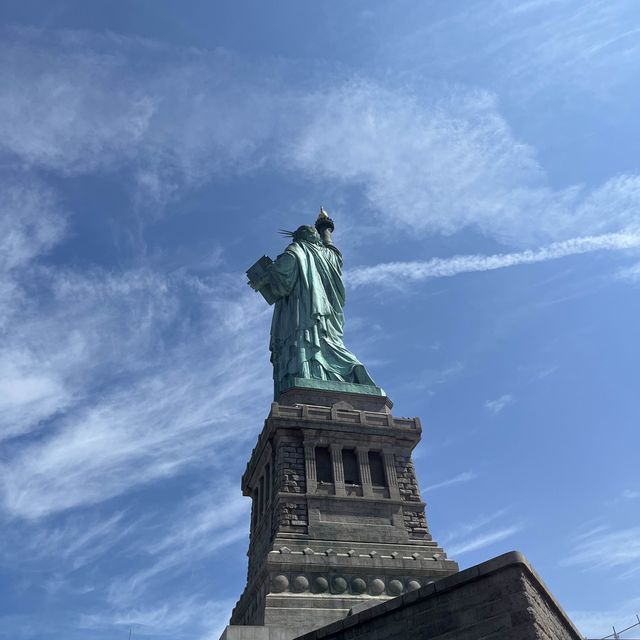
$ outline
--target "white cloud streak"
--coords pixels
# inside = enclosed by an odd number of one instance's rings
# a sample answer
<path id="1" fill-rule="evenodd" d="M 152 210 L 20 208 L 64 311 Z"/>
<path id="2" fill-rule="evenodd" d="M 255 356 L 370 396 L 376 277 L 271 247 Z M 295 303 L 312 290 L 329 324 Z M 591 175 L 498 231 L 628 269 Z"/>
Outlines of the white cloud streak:
<path id="1" fill-rule="evenodd" d="M 574 623 L 582 632 L 586 638 L 601 638 L 610 636 L 614 626 L 618 633 L 638 623 L 638 619 L 629 613 L 640 610 L 640 597 L 635 597 L 622 602 L 615 609 L 601 610 L 572 610 L 568 611 L 569 616 Z M 631 640 L 637 635 L 637 627 L 631 631 L 627 631 L 624 635 L 620 635 L 620 638 L 627 638 Z"/>
<path id="2" fill-rule="evenodd" d="M 13 291 L 5 306 L 0 351 L 0 438 L 6 453 L 0 465 L 0 506 L 9 515 L 36 518 L 70 508 L 97 503 L 159 478 L 170 476 L 194 465 L 219 464 L 221 452 L 246 438 L 259 422 L 260 410 L 246 411 L 246 397 L 262 397 L 268 402 L 269 375 L 267 358 L 255 356 L 263 351 L 268 311 L 244 285 L 243 278 L 220 273 L 204 278 L 181 271 L 163 273 L 144 268 L 114 272 L 94 268 L 81 272 L 59 267 L 43 267 L 36 262 L 61 236 L 65 218 L 45 198 L 28 198 L 20 217 L 1 207 L 6 253 L 2 281 Z M 9 194 L 12 202 L 23 202 L 20 191 Z M 29 434 L 38 434 L 38 438 L 15 440 Z"/>
<path id="3" fill-rule="evenodd" d="M 78 623 L 79 627 L 93 632 L 104 631 L 110 632 L 109 637 L 114 637 L 114 626 L 123 636 L 132 628 L 133 636 L 172 637 L 190 637 L 211 640 L 219 637 L 228 621 L 229 613 L 234 603 L 224 599 L 206 600 L 200 596 L 177 597 L 165 598 L 153 607 L 130 607 L 119 611 L 96 614 L 86 614 L 81 616 Z"/>
<path id="4" fill-rule="evenodd" d="M 593 189 L 572 185 L 560 190 L 551 188 L 533 150 L 516 138 L 499 112 L 495 97 L 483 92 L 449 88 L 447 98 L 425 99 L 406 90 L 392 91 L 366 81 L 353 81 L 322 94 L 323 108 L 315 111 L 291 143 L 288 158 L 292 168 L 305 171 L 310 177 L 322 177 L 334 183 L 361 186 L 371 212 L 382 223 L 415 235 L 434 233 L 449 234 L 470 227 L 506 243 L 530 245 L 534 241 L 569 238 L 578 234 L 602 234 L 637 225 L 640 218 L 640 178 L 635 175 L 618 176 Z"/>
<path id="5" fill-rule="evenodd" d="M 7 327 L 17 306 L 25 300 L 25 293 L 20 286 L 22 273 L 35 259 L 47 253 L 64 235 L 66 226 L 66 219 L 57 202 L 54 192 L 37 178 L 11 175 L 5 177 L 3 187 L 0 193 L 0 331 Z M 6 389 L 7 396 L 12 395 L 12 389 Z M 5 394 L 0 394 L 0 403 L 2 398 Z"/>
<path id="6" fill-rule="evenodd" d="M 260 164 L 261 146 L 272 137 L 279 120 L 275 88 L 270 90 L 268 77 L 228 52 L 209 53 L 167 47 L 158 43 L 114 35 L 72 31 L 44 32 L 33 29 L 5 29 L 0 68 L 0 110 L 3 114 L 0 124 L 0 151 L 25 168 L 44 168 L 66 177 L 127 169 L 138 205 L 148 201 L 147 213 L 162 205 L 180 189 L 207 181 L 213 174 L 241 171 Z"/>
<path id="7" fill-rule="evenodd" d="M 175 474 L 188 465 L 216 464 L 221 451 L 248 436 L 259 422 L 258 408 L 249 413 L 242 399 L 254 393 L 268 402 L 268 367 L 254 364 L 262 342 L 249 327 L 262 325 L 266 319 L 257 299 L 243 292 L 237 300 L 227 297 L 227 289 L 182 277 L 166 278 L 133 272 L 117 278 L 95 274 L 90 278 L 54 278 L 57 302 L 48 315 L 31 317 L 5 337 L 5 369 L 14 365 L 17 348 L 54 362 L 59 388 L 46 387 L 52 394 L 34 407 L 29 393 L 33 388 L 33 379 L 41 375 L 36 356 L 13 386 L 21 389 L 22 432 L 40 428 L 45 417 L 50 420 L 43 437 L 26 444 L 0 466 L 0 493 L 3 507 L 12 514 L 33 518 L 70 507 L 96 503 L 151 480 Z M 203 322 L 183 326 L 184 342 L 167 343 L 165 332 L 181 321 L 183 306 L 178 299 L 186 287 L 196 288 Z M 3 420 L 4 437 L 15 435 L 15 423 Z M 107 389 L 98 394 L 97 390 L 108 382 Z"/>
<path id="8" fill-rule="evenodd" d="M 613 530 L 607 526 L 603 526 L 577 536 L 570 542 L 571 550 L 561 562 L 562 566 L 580 566 L 586 570 L 601 569 L 615 569 L 622 578 L 636 576 L 640 570 L 640 527 L 622 528 Z"/>
<path id="9" fill-rule="evenodd" d="M 608 104 L 639 70 L 638 53 L 640 49 L 640 22 L 633 3 L 610 3 L 597 0 L 568 0 L 564 2 L 537 0 L 511 4 L 495 0 L 466 2 L 464 8 L 452 12 L 442 20 L 425 21 L 425 27 L 411 30 L 409 36 L 393 43 L 394 51 L 400 50 L 415 59 L 417 50 L 430 68 L 447 74 L 462 65 L 471 71 L 479 69 L 505 92 L 531 102 L 531 98 L 552 88 L 561 87 L 564 95 L 569 91 L 579 91 L 591 98 L 597 97 Z"/>
<path id="10" fill-rule="evenodd" d="M 640 245 L 640 233 L 630 232 L 621 232 L 593 236 L 581 237 L 554 243 L 536 250 L 529 250 L 518 252 L 485 256 L 481 255 L 462 255 L 449 258 L 436 258 L 425 261 L 397 262 L 385 263 L 367 267 L 361 267 L 349 270 L 346 276 L 350 285 L 355 287 L 374 284 L 392 286 L 405 282 L 418 281 L 443 277 L 451 277 L 462 273 L 481 272 L 488 271 L 526 264 L 532 264 L 596 251 L 637 249 Z"/>
<path id="11" fill-rule="evenodd" d="M 427 486 L 424 492 L 428 492 L 447 487 L 454 485 L 466 483 L 471 481 L 477 478 L 477 474 L 471 471 L 467 471 L 461 473 L 446 480 L 433 484 Z"/>
<path id="12" fill-rule="evenodd" d="M 459 543 L 455 543 L 448 547 L 447 551 L 450 556 L 454 557 L 492 545 L 514 535 L 523 529 L 520 525 L 516 525 L 489 531 Z"/>
<path id="13" fill-rule="evenodd" d="M 423 95 L 406 87 L 392 89 L 363 78 L 328 77 L 312 70 L 305 88 L 294 88 L 286 80 L 299 72 L 295 64 L 272 60 L 250 64 L 227 52 L 187 51 L 132 39 L 75 32 L 48 33 L 8 31 L 0 56 L 1 97 L 0 152 L 24 167 L 44 168 L 65 177 L 126 170 L 137 203 L 150 214 L 184 189 L 205 183 L 213 176 L 233 176 L 264 167 L 292 171 L 322 185 L 359 186 L 365 201 L 362 214 L 345 214 L 345 223 L 360 226 L 372 216 L 409 234 L 452 233 L 469 227 L 503 241 L 517 244 L 605 233 L 637 224 L 640 219 L 640 176 L 620 175 L 593 189 L 579 184 L 553 190 L 532 148 L 515 137 L 492 94 L 459 86 L 444 86 Z"/>
<path id="14" fill-rule="evenodd" d="M 448 554 L 453 557 L 481 549 L 494 544 L 514 535 L 524 528 L 522 523 L 510 523 L 506 525 L 496 527 L 494 523 L 502 518 L 508 513 L 508 509 L 504 508 L 488 514 L 483 514 L 470 521 L 450 530 L 448 534 L 443 540 Z"/>
<path id="15" fill-rule="evenodd" d="M 629 267 L 624 268 L 618 271 L 615 275 L 620 280 L 625 281 L 636 284 L 640 283 L 640 262 L 634 264 Z"/>
<path id="16" fill-rule="evenodd" d="M 164 527 L 160 536 L 138 542 L 134 551 L 149 559 L 143 568 L 132 571 L 129 575 L 117 577 L 109 586 L 108 599 L 113 606 L 123 608 L 138 600 L 151 585 L 187 572 L 194 563 L 211 556 L 219 550 L 232 543 L 247 537 L 250 501 L 242 496 L 238 490 L 222 483 L 198 494 L 176 509 L 169 527 Z"/>
<path id="17" fill-rule="evenodd" d="M 446 539 L 448 540 L 452 540 L 463 537 L 467 537 L 472 533 L 505 515 L 508 511 L 508 509 L 500 509 L 496 511 L 485 515 L 479 516 L 472 521 L 458 526 L 458 527 L 450 531 Z"/>
<path id="18" fill-rule="evenodd" d="M 165 496 L 159 501 L 147 502 L 141 510 L 130 505 L 126 510 L 111 510 L 107 508 L 76 510 L 56 518 L 57 524 L 50 522 L 15 520 L 3 523 L 3 547 L 0 555 L 5 569 L 16 566 L 24 576 L 25 590 L 31 583 L 36 590 L 46 589 L 53 600 L 82 596 L 87 601 L 100 603 L 98 613 L 86 613 L 73 626 L 112 633 L 115 626 L 132 624 L 138 635 L 161 635 L 173 629 L 180 637 L 198 637 L 224 625 L 228 619 L 233 603 L 223 597 L 216 598 L 215 616 L 204 616 L 210 605 L 200 595 L 204 589 L 224 589 L 224 580 L 206 575 L 201 568 L 208 566 L 215 567 L 215 556 L 226 546 L 247 538 L 250 501 L 218 475 L 214 481 L 206 484 L 190 497 L 175 501 Z M 171 594 L 170 616 L 163 605 L 167 593 Z M 191 587 L 184 590 L 183 577 L 188 574 Z M 109 570 L 114 565 L 118 566 L 117 573 Z M 92 611 L 88 605 L 83 611 Z"/>
<path id="19" fill-rule="evenodd" d="M 128 532 L 128 528 L 123 521 L 124 512 L 118 511 L 103 518 L 96 518 L 92 521 L 85 518 L 72 517 L 63 525 L 37 531 L 29 540 L 31 551 L 31 560 L 37 559 L 41 568 L 50 558 L 56 557 L 70 562 L 73 569 L 77 569 L 97 557 L 105 553 L 120 541 Z"/>
<path id="20" fill-rule="evenodd" d="M 484 407 L 496 415 L 500 413 L 503 409 L 514 402 L 513 396 L 509 394 L 505 394 L 494 400 L 487 400 Z"/>

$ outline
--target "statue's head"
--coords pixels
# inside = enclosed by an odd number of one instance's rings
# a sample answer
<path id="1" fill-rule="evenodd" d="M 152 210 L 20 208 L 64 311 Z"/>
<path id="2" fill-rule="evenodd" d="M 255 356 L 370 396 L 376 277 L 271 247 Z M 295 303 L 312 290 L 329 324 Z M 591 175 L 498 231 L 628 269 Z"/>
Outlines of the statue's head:
<path id="1" fill-rule="evenodd" d="M 322 241 L 315 227 L 310 225 L 302 225 L 292 232 L 288 231 L 281 231 L 282 234 L 293 239 L 294 242 L 307 242 L 312 244 L 323 245 Z"/>
<path id="2" fill-rule="evenodd" d="M 321 238 L 317 231 L 315 227 L 310 225 L 302 225 L 297 229 L 293 232 L 293 236 L 294 241 L 301 241 L 308 242 L 314 244 L 322 244 Z"/>

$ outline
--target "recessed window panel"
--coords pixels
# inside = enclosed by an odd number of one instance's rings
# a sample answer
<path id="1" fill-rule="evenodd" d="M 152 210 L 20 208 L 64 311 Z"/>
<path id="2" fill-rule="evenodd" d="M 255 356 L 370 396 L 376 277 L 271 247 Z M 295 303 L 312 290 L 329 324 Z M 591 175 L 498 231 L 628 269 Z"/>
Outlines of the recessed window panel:
<path id="1" fill-rule="evenodd" d="M 368 454 L 371 479 L 373 486 L 380 486 L 382 487 L 386 486 L 386 479 L 382 457 L 380 452 L 370 451 Z"/>
<path id="2" fill-rule="evenodd" d="M 356 452 L 352 449 L 342 449 L 342 456 L 345 484 L 360 484 L 360 480 L 359 467 Z"/>
<path id="3" fill-rule="evenodd" d="M 333 474 L 331 456 L 328 447 L 316 447 L 315 451 L 316 463 L 316 477 L 318 482 L 333 483 Z"/>

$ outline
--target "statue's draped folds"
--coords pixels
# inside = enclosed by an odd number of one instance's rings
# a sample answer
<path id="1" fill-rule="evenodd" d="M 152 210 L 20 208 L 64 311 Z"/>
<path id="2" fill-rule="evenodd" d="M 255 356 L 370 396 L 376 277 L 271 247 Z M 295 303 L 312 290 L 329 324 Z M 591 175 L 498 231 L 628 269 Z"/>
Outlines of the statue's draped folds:
<path id="1" fill-rule="evenodd" d="M 307 234 L 306 238 L 298 238 L 268 267 L 266 276 L 272 292 L 276 299 L 271 331 L 270 347 L 276 397 L 283 390 L 293 385 L 295 378 L 337 381 L 368 385 L 375 385 L 365 368 L 345 346 L 343 339 L 345 293 L 342 278 L 342 255 L 334 246 L 323 244 L 318 236 Z"/>

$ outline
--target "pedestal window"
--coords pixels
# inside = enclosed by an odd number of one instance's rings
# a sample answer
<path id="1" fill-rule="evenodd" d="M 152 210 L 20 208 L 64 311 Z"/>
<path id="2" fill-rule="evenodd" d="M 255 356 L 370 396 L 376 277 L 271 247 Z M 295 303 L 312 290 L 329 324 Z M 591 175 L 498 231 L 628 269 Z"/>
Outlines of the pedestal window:
<path id="1" fill-rule="evenodd" d="M 328 447 L 315 447 L 316 471 L 316 478 L 319 483 L 334 483 L 331 455 Z"/>
<path id="2" fill-rule="evenodd" d="M 375 451 L 369 451 L 368 455 L 370 472 L 372 485 L 376 487 L 386 487 L 387 483 L 384 469 L 384 465 L 382 457 L 380 453 Z"/>
<path id="3" fill-rule="evenodd" d="M 346 448 L 342 450 L 342 458 L 344 473 L 344 482 L 346 486 L 348 484 L 353 485 L 357 485 L 361 484 L 358 461 L 355 450 Z"/>

